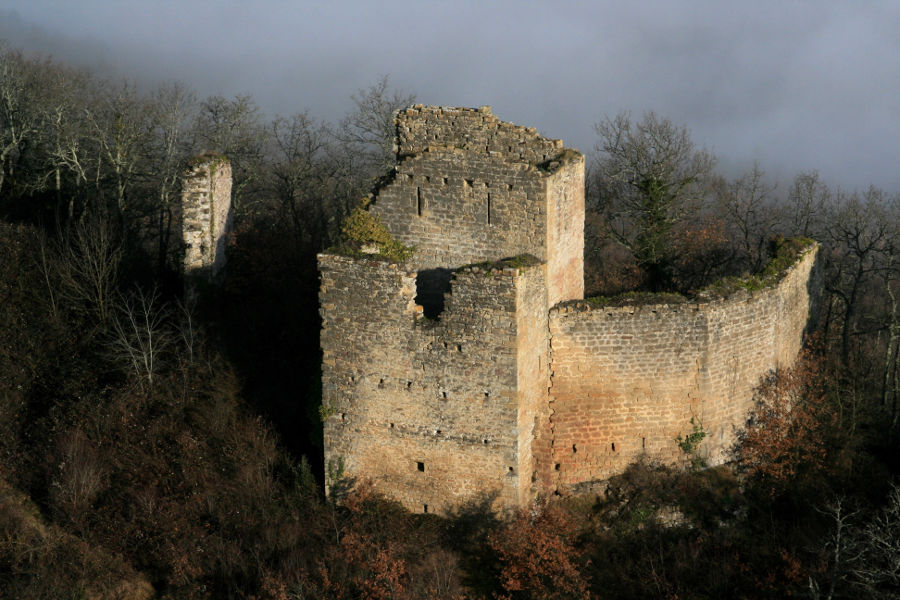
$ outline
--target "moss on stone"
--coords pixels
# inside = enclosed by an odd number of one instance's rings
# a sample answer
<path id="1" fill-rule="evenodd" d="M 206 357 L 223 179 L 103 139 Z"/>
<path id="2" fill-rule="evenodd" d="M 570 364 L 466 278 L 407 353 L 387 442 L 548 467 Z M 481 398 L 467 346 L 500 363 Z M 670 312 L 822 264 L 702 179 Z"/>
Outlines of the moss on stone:
<path id="1" fill-rule="evenodd" d="M 583 155 L 576 150 L 567 148 L 559 154 L 551 158 L 536 165 L 539 170 L 546 172 L 554 172 L 560 168 L 564 164 L 576 159 L 580 159 Z"/>
<path id="2" fill-rule="evenodd" d="M 506 268 L 525 269 L 541 264 L 541 260 L 530 254 L 523 254 L 514 257 L 510 257 L 495 261 L 485 261 L 465 266 L 461 268 L 473 270 L 484 271 L 487 276 L 493 271 L 502 270 Z"/>
<path id="3" fill-rule="evenodd" d="M 786 238 L 779 236 L 770 240 L 770 252 L 772 257 L 760 272 L 740 277 L 727 277 L 717 281 L 700 291 L 699 295 L 722 297 L 726 297 L 740 290 L 753 292 L 768 288 L 778 283 L 806 252 L 815 246 L 814 240 L 803 237 Z"/>
<path id="4" fill-rule="evenodd" d="M 210 163 L 213 165 L 221 164 L 229 161 L 226 156 L 222 154 L 211 152 L 204 152 L 188 159 L 187 164 L 188 168 L 195 168 L 203 164 Z"/>
<path id="5" fill-rule="evenodd" d="M 739 291 L 755 292 L 776 285 L 799 260 L 804 254 L 815 246 L 815 240 L 803 237 L 786 238 L 779 236 L 770 240 L 770 253 L 772 257 L 760 272 L 739 277 L 733 276 L 720 279 L 693 294 L 687 295 L 674 292 L 653 293 L 649 292 L 631 291 L 609 297 L 599 296 L 584 298 L 593 307 L 614 307 L 662 304 L 679 304 L 691 301 L 725 298 Z"/>
<path id="6" fill-rule="evenodd" d="M 585 299 L 592 307 L 610 307 L 633 306 L 655 305 L 664 304 L 681 304 L 689 301 L 686 296 L 677 293 L 628 291 L 611 297 L 601 296 L 590 297 Z"/>
<path id="7" fill-rule="evenodd" d="M 345 220 L 341 229 L 343 237 L 341 245 L 328 250 L 334 253 L 357 257 L 384 258 L 399 262 L 407 261 L 415 253 L 415 248 L 406 246 L 399 242 L 390 234 L 377 216 L 368 210 L 370 199 L 364 199 L 361 203 Z"/>

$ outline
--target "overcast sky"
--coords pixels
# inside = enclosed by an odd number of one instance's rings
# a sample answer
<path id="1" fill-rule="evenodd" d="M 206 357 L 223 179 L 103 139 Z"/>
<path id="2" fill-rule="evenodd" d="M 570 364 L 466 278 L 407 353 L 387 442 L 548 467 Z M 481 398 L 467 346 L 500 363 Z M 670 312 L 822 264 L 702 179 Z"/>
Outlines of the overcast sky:
<path id="1" fill-rule="evenodd" d="M 287 114 L 307 109 L 322 120 L 336 121 L 351 107 L 350 94 L 375 82 L 379 74 L 389 74 L 395 87 L 415 93 L 424 104 L 476 106 L 488 104 L 501 119 L 532 127 L 588 153 L 597 139 L 592 124 L 625 109 L 637 116 L 650 109 L 688 127 L 697 143 L 715 152 L 723 170 L 733 174 L 757 160 L 769 174 L 785 182 L 800 170 L 818 169 L 829 183 L 850 189 L 876 185 L 900 193 L 900 0 L 864 1 L 715 0 L 532 2 L 525 0 L 439 1 L 161 0 L 0 0 L 0 34 L 18 48 L 43 50 L 76 63 L 94 65 L 148 81 L 177 79 L 191 85 L 201 95 L 250 93 L 265 112 Z"/>

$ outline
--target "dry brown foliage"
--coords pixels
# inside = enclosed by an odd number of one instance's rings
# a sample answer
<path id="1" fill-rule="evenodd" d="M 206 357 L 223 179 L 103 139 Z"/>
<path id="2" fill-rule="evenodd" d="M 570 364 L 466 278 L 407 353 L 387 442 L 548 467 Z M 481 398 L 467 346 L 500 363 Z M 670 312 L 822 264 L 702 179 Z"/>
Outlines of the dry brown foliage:
<path id="1" fill-rule="evenodd" d="M 559 503 L 546 503 L 519 510 L 506 526 L 489 537 L 489 545 L 496 553 L 501 564 L 500 583 L 503 593 L 500 598 L 529 598 L 542 600 L 588 598 L 588 585 L 579 563 L 584 551 L 577 545 L 578 523 Z"/>
<path id="2" fill-rule="evenodd" d="M 829 466 L 834 453 L 834 446 L 831 441 L 837 421 L 837 415 L 827 393 L 827 375 L 813 356 L 806 353 L 793 368 L 780 370 L 769 378 L 759 389 L 756 408 L 740 439 L 737 453 L 741 467 L 752 479 L 761 483 L 773 497 L 787 488 L 813 484 Z"/>

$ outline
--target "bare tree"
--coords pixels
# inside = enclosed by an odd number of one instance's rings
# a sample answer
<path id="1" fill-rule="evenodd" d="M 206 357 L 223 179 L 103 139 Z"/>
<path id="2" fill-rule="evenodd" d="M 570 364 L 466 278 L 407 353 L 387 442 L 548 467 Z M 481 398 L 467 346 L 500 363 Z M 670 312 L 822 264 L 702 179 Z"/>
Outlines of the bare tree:
<path id="1" fill-rule="evenodd" d="M 822 549 L 828 564 L 828 571 L 823 585 L 812 575 L 809 579 L 809 586 L 811 597 L 815 600 L 830 600 L 836 597 L 841 597 L 841 592 L 845 587 L 851 573 L 851 566 L 858 560 L 860 552 L 853 534 L 856 528 L 855 520 L 858 516 L 860 511 L 847 509 L 845 498 L 838 497 L 827 505 L 824 510 L 816 509 L 828 518 L 831 531 Z"/>
<path id="2" fill-rule="evenodd" d="M 124 216 L 128 208 L 128 193 L 138 173 L 140 161 L 145 157 L 150 131 L 149 113 L 146 99 L 139 95 L 134 85 L 128 82 L 124 82 L 113 88 L 114 92 L 104 95 L 96 106 L 87 109 L 87 118 L 92 136 L 112 175 L 115 203 L 120 218 Z"/>
<path id="3" fill-rule="evenodd" d="M 193 153 L 193 141 L 188 133 L 198 106 L 195 94 L 185 86 L 177 82 L 161 85 L 150 99 L 149 110 L 151 131 L 147 150 L 148 166 L 147 171 L 154 194 L 155 203 L 151 212 L 155 214 L 157 245 L 157 263 L 161 270 L 165 267 L 171 238 L 175 204 L 181 175 L 187 158 Z"/>
<path id="4" fill-rule="evenodd" d="M 860 559 L 856 562 L 853 571 L 857 584 L 866 597 L 879 599 L 896 598 L 900 587 L 900 488 L 895 483 L 889 493 L 887 505 L 863 528 L 857 540 L 860 550 Z"/>
<path id="5" fill-rule="evenodd" d="M 314 121 L 305 112 L 296 114 L 289 118 L 276 118 L 272 124 L 272 161 L 270 169 L 272 188 L 282 210 L 288 214 L 297 234 L 311 242 L 314 247 L 322 247 L 321 241 L 327 234 L 328 223 L 333 220 L 333 195 L 335 168 L 328 155 L 332 135 L 325 126 Z"/>
<path id="6" fill-rule="evenodd" d="M 886 328 L 887 332 L 881 379 L 882 379 L 881 400 L 882 406 L 890 405 L 891 419 L 891 431 L 895 430 L 900 416 L 897 403 L 897 357 L 900 347 L 900 304 L 897 287 L 898 276 L 897 271 L 899 259 L 898 248 L 892 238 L 885 249 L 884 256 L 884 265 L 880 270 L 885 292 L 889 300 Z"/>
<path id="7" fill-rule="evenodd" d="M 141 384 L 148 389 L 153 386 L 155 376 L 161 368 L 164 354 L 172 344 L 172 335 L 168 326 L 169 315 L 167 310 L 161 303 L 159 293 L 155 290 L 148 294 L 138 289 L 135 293 L 120 302 L 112 320 L 113 330 L 111 349 L 113 356 L 122 361 Z"/>
<path id="8" fill-rule="evenodd" d="M 243 212 L 250 209 L 253 187 L 259 178 L 267 134 L 265 127 L 262 123 L 259 108 L 250 95 L 239 95 L 230 100 L 220 96 L 213 96 L 201 102 L 200 108 L 194 127 L 198 149 L 223 154 L 230 160 L 233 174 L 232 196 L 235 209 Z"/>
<path id="9" fill-rule="evenodd" d="M 11 51 L 0 45 L 0 192 L 9 178 L 15 174 L 29 142 L 34 140 L 40 134 L 40 123 L 39 110 L 40 90 L 36 87 L 34 63 L 25 59 L 19 51 Z"/>
<path id="10" fill-rule="evenodd" d="M 769 237 L 774 233 L 777 218 L 772 196 L 776 186 L 767 182 L 764 173 L 756 162 L 751 171 L 728 183 L 721 181 L 715 187 L 717 208 L 724 217 L 732 240 L 737 244 L 739 253 L 743 255 L 748 269 L 752 272 L 758 271 L 763 265 L 767 257 L 766 247 Z"/>
<path id="11" fill-rule="evenodd" d="M 52 479 L 51 497 L 55 506 L 69 519 L 79 526 L 83 526 L 83 521 L 89 508 L 106 483 L 107 473 L 94 446 L 81 430 L 75 429 L 64 434 L 58 443 L 59 460 L 56 473 Z"/>
<path id="12" fill-rule="evenodd" d="M 849 364 L 851 352 L 851 341 L 856 334 L 862 295 L 872 276 L 878 269 L 877 260 L 879 253 L 883 251 L 890 232 L 890 223 L 886 213 L 886 200 L 883 191 L 871 186 L 863 195 L 838 192 L 827 213 L 826 235 L 829 246 L 829 261 L 826 287 L 828 292 L 839 299 L 843 309 L 841 331 L 841 359 L 845 365 Z"/>
<path id="13" fill-rule="evenodd" d="M 86 194 L 91 174 L 99 173 L 98 164 L 100 160 L 96 147 L 88 135 L 87 106 L 93 94 L 92 90 L 94 83 L 88 73 L 60 68 L 49 85 L 43 118 L 48 139 L 46 143 L 48 174 L 53 181 L 59 208 L 63 202 L 64 179 L 69 178 L 75 187 L 66 194 L 67 206 L 66 215 L 71 222 L 77 211 L 76 203 Z"/>
<path id="14" fill-rule="evenodd" d="M 883 407 L 890 407 L 890 427 L 892 432 L 896 430 L 900 417 L 900 408 L 897 397 L 898 359 L 900 352 L 900 280 L 900 195 L 897 195 L 886 201 L 885 214 L 888 229 L 883 243 L 876 254 L 874 268 L 880 285 L 886 298 L 886 302 L 878 302 L 884 305 L 884 315 L 876 311 L 875 319 L 880 317 L 885 336 L 884 351 L 881 376 L 881 403 Z"/>
<path id="15" fill-rule="evenodd" d="M 597 145 L 596 188 L 602 211 L 606 213 L 610 232 L 617 241 L 630 250 L 648 275 L 651 289 L 665 288 L 671 277 L 667 263 L 674 225 L 687 218 L 695 210 L 705 194 L 705 187 L 716 161 L 707 151 L 696 148 L 690 137 L 688 130 L 650 112 L 639 122 L 633 123 L 628 112 L 594 125 L 600 139 Z"/>
<path id="16" fill-rule="evenodd" d="M 96 215 L 72 224 L 62 233 L 50 260 L 45 265 L 45 274 L 48 287 L 52 287 L 54 282 L 59 281 L 55 296 L 74 312 L 93 316 L 102 328 L 110 317 L 117 284 L 122 252 L 119 236 L 111 223 Z"/>
<path id="17" fill-rule="evenodd" d="M 786 225 L 788 235 L 812 236 L 817 237 L 821 234 L 822 223 L 827 206 L 831 198 L 831 192 L 826 184 L 822 182 L 817 171 L 800 172 L 795 178 L 791 186 L 788 197 Z"/>
<path id="18" fill-rule="evenodd" d="M 412 93 L 391 88 L 388 75 L 382 75 L 374 84 L 352 96 L 354 108 L 341 122 L 339 135 L 341 139 L 361 159 L 362 167 L 370 177 L 378 177 L 394 165 L 393 147 L 395 134 L 394 117 L 395 112 L 414 103 L 416 96 Z"/>

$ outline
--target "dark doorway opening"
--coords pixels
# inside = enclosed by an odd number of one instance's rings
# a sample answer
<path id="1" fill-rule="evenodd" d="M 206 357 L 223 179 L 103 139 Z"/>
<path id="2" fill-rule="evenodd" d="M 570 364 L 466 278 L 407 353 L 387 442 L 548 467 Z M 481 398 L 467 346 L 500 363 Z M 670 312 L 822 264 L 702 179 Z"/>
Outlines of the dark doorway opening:
<path id="1" fill-rule="evenodd" d="M 430 319 L 437 319 L 444 309 L 445 294 L 449 292 L 452 273 L 451 269 L 437 268 L 418 271 L 416 281 L 417 293 L 415 302 L 423 307 L 424 316 Z"/>

